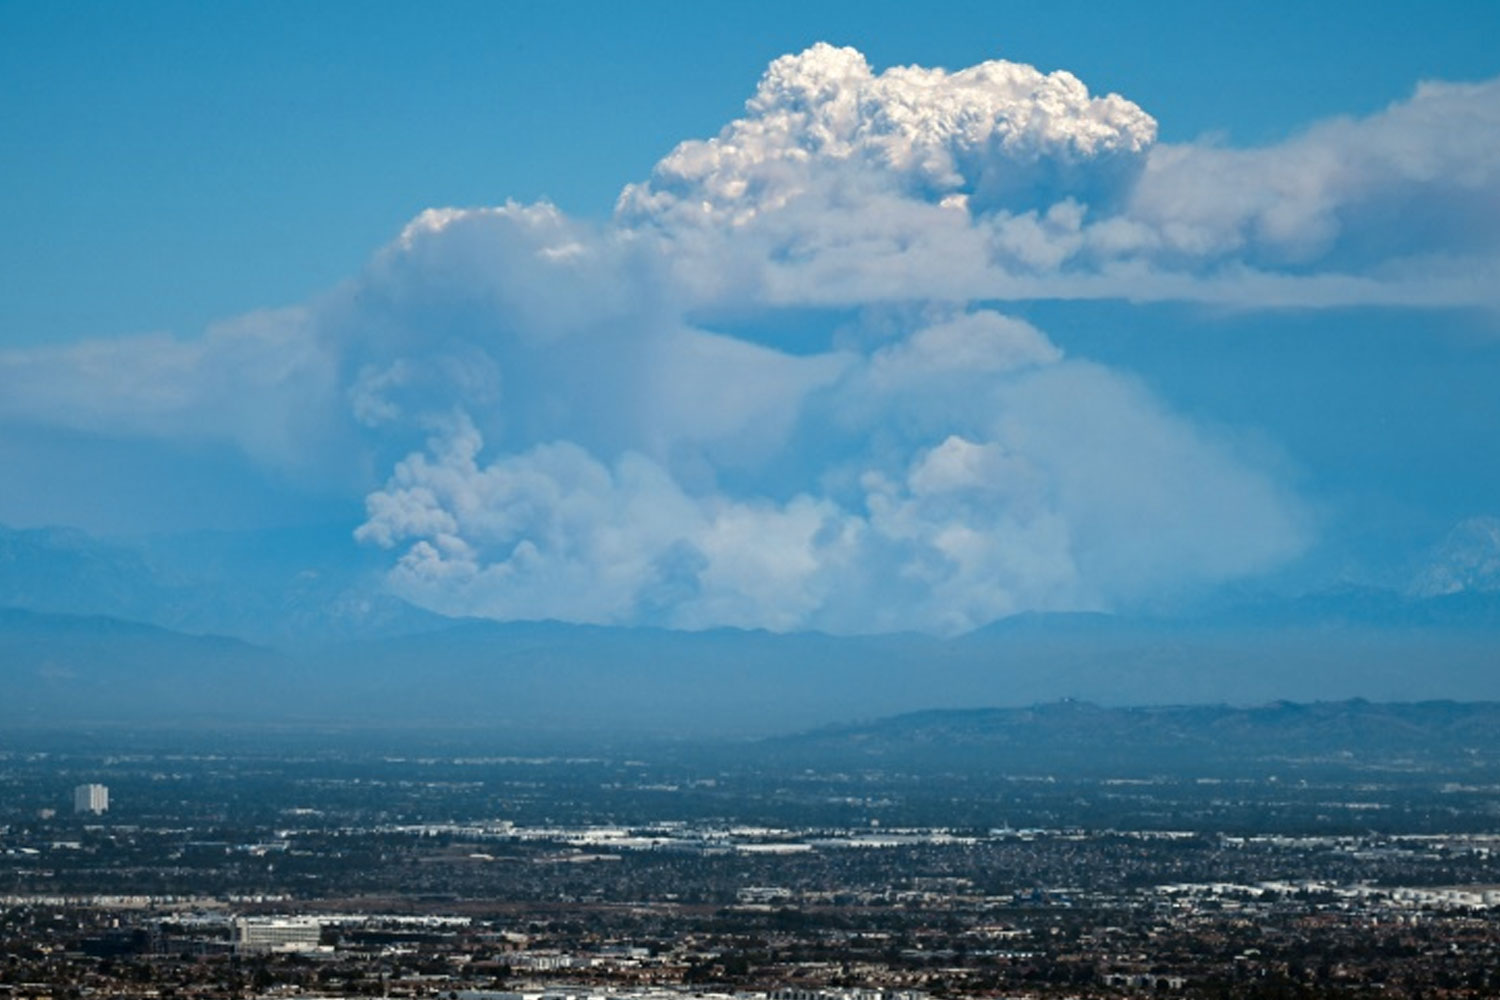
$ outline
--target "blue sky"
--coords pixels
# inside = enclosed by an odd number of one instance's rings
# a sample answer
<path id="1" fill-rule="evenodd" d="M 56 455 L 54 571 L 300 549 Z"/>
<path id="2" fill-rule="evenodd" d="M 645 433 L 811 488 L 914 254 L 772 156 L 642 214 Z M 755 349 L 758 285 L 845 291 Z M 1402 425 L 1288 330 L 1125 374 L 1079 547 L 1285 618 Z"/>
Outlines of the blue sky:
<path id="1" fill-rule="evenodd" d="M 879 67 L 908 63 L 960 67 L 995 57 L 1072 71 L 1098 92 L 1122 92 L 1157 117 L 1164 140 L 1219 133 L 1240 144 L 1269 141 L 1331 114 L 1366 114 L 1408 94 L 1420 79 L 1476 80 L 1500 74 L 1500 7 L 1492 3 L 1371 4 L 1354 13 L 1340 4 L 1163 2 L 1117 7 L 1095 3 L 765 3 L 750 5 L 507 3 L 376 4 L 328 3 L 51 3 L 4 1 L 0 10 L 0 121 L 8 138 L 0 152 L 0 327 L 7 343 L 36 343 L 159 329 L 190 335 L 217 318 L 254 308 L 296 302 L 348 276 L 423 207 L 549 198 L 572 213 L 605 216 L 619 191 L 682 139 L 710 135 L 736 114 L 769 60 L 819 41 L 853 45 Z"/>
<path id="2" fill-rule="evenodd" d="M 443 613 L 664 625 L 958 631 L 1017 611 L 1172 607 L 1220 587 L 1319 587 L 1349 580 L 1418 588 L 1447 533 L 1500 518 L 1497 285 L 1500 213 L 1500 5 L 1322 5 L 763 4 L 736 10 L 653 4 L 7 4 L 0 9 L 0 462 L 11 470 L 0 522 L 73 524 L 109 535 L 333 521 L 355 546 L 388 552 L 391 591 Z M 1484 552 L 1467 554 L 1455 586 L 1484 586 Z"/>

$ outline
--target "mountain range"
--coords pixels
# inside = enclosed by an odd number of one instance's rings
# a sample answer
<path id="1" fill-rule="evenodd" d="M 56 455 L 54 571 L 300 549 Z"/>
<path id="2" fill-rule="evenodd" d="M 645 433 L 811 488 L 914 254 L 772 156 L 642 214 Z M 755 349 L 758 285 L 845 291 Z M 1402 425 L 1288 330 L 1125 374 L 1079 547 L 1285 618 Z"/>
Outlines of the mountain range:
<path id="1" fill-rule="evenodd" d="M 1025 705 L 1070 698 L 1117 706 L 1159 703 L 1252 705 L 1271 701 L 1500 699 L 1500 592 L 1450 587 L 1419 593 L 1349 587 L 1296 597 L 1264 596 L 1173 617 L 1024 613 L 956 637 L 903 634 L 851 636 L 717 629 L 695 632 L 537 622 L 456 621 L 413 606 L 383 591 L 376 555 L 349 556 L 337 533 L 322 529 L 243 536 L 210 533 L 113 544 L 66 530 L 0 531 L 0 671 L 6 684 L 0 720 L 35 725 L 177 721 L 491 727 L 558 733 L 628 732 L 683 735 L 767 735 L 927 709 Z"/>
<path id="2" fill-rule="evenodd" d="M 1190 771 L 1200 766 L 1218 772 L 1237 765 L 1284 762 L 1340 768 L 1382 765 L 1387 771 L 1414 772 L 1424 766 L 1492 767 L 1500 762 L 1500 703 L 1441 701 L 1386 703 L 1352 699 L 1333 702 L 1298 703 L 1282 700 L 1254 706 L 1232 706 L 1223 704 L 1110 707 L 1070 700 L 1021 707 L 923 711 L 857 724 L 831 726 L 768 741 L 770 757 L 856 768 L 878 767 L 898 762 L 903 768 L 961 770 L 987 767 L 1027 765 L 1079 770 L 1143 765 Z"/>

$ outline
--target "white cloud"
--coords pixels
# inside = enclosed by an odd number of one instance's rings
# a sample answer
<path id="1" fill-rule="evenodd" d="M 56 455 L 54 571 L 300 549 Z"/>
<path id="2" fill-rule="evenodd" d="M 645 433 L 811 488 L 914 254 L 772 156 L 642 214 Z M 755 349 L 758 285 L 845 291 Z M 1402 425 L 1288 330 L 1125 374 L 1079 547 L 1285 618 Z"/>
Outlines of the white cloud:
<path id="1" fill-rule="evenodd" d="M 822 601 L 839 545 L 826 534 L 840 515 L 829 503 L 801 496 L 785 504 L 689 496 L 658 463 L 629 451 L 609 466 L 572 443 L 545 444 L 483 464 L 478 461 L 480 435 L 464 417 L 432 442 L 431 454 L 417 453 L 400 462 L 388 487 L 369 497 L 370 519 L 360 530 L 360 538 L 387 546 L 407 546 L 393 577 L 400 592 L 448 612 L 510 618 L 559 618 L 584 622 L 633 623 L 644 618 L 687 627 L 727 624 L 787 629 L 801 626 Z"/>
<path id="2" fill-rule="evenodd" d="M 1053 363 L 1061 359 L 1061 352 L 1042 334 L 1026 322 L 986 310 L 964 315 L 923 327 L 901 342 L 878 350 L 871 361 L 869 377 L 875 385 L 885 388 L 916 383 L 938 376 L 955 374 L 994 375 L 1034 365 Z"/>
<path id="3" fill-rule="evenodd" d="M 907 67 L 875 73 L 856 51 L 822 46 L 774 62 L 741 118 L 710 140 L 685 142 L 622 196 L 613 222 L 586 224 L 544 204 L 425 212 L 354 281 L 301 308 L 247 316 L 190 341 L 155 337 L 0 353 L 0 421 L 233 450 L 273 473 L 360 483 L 369 511 L 361 539 L 393 550 L 393 586 L 441 611 L 513 617 L 867 631 L 894 628 L 956 630 L 1021 610 L 1120 607 L 1274 568 L 1309 541 L 1301 505 L 1229 437 L 1195 425 L 1123 373 L 1063 354 L 1039 329 L 979 303 L 1041 298 L 1178 299 L 1258 306 L 1393 302 L 1434 306 L 1494 303 L 1500 242 L 1500 84 L 1424 85 L 1413 98 L 1367 118 L 1324 123 L 1275 146 L 1246 150 L 1156 144 L 1155 121 L 1124 97 L 1091 95 L 1074 77 L 996 61 L 956 72 Z M 872 338 L 812 337 L 794 351 L 756 330 L 755 316 L 782 306 L 900 304 L 891 328 Z M 748 316 L 731 334 L 703 329 L 691 316 Z"/>
<path id="4" fill-rule="evenodd" d="M 0 420 L 48 426 L 115 437 L 138 437 L 235 448 L 253 461 L 287 473 L 313 477 L 331 472 L 346 478 L 349 470 L 336 460 L 346 423 L 338 386 L 338 345 L 327 342 L 308 309 L 292 308 L 253 313 L 213 326 L 199 339 L 183 340 L 160 334 L 85 342 L 63 347 L 0 351 Z"/>
<path id="5" fill-rule="evenodd" d="M 625 228 L 657 232 L 679 249 L 679 280 L 702 297 L 841 304 L 941 295 L 949 299 L 1108 298 L 1206 301 L 1258 307 L 1366 304 L 1492 306 L 1500 303 L 1500 84 L 1422 84 L 1412 98 L 1366 118 L 1327 121 L 1277 145 L 1250 149 L 1155 144 L 1155 121 L 1119 96 L 1093 97 L 1073 76 L 995 61 L 954 73 L 906 66 L 875 74 L 855 51 L 820 46 L 773 63 L 746 112 L 712 140 L 685 142 L 659 164 L 647 182 L 625 188 L 616 215 Z"/>
<path id="6" fill-rule="evenodd" d="M 820 483 L 823 467 L 799 490 L 783 498 L 685 485 L 657 460 L 632 450 L 607 461 L 570 442 L 545 443 L 483 461 L 481 436 L 464 417 L 400 463 L 388 486 L 370 495 L 363 539 L 405 551 L 393 581 L 405 597 L 449 613 L 625 624 L 649 619 L 682 628 L 717 625 L 854 632 L 894 629 L 960 631 L 1021 610 L 1115 607 L 1269 568 L 1298 551 L 1306 536 L 1295 502 L 1228 449 L 1165 410 L 1129 380 L 1087 363 L 1067 362 L 1034 327 L 995 314 L 980 313 L 943 320 L 849 365 L 836 384 L 810 386 L 790 406 L 799 441 L 851 471 L 852 488 Z M 721 419 L 710 396 L 698 402 L 708 420 Z"/>
<path id="7" fill-rule="evenodd" d="M 1116 95 L 1092 97 L 1078 79 L 1065 71 L 1044 75 L 1031 66 L 996 60 L 954 73 L 912 66 L 892 68 L 877 76 L 857 50 L 818 44 L 802 53 L 774 60 L 747 106 L 747 116 L 730 124 L 714 140 L 685 142 L 657 165 L 648 184 L 627 186 L 620 200 L 620 215 L 627 220 L 744 223 L 761 213 L 787 207 L 832 171 L 856 170 L 879 176 L 900 191 L 934 200 L 958 194 L 970 205 L 997 205 L 1028 201 L 1047 188 L 1101 177 L 1115 169 L 1130 174 L 1156 135 L 1156 122 L 1136 105 Z"/>
<path id="8" fill-rule="evenodd" d="M 1156 254 L 1193 259 L 1236 258 L 1272 270 L 1285 266 L 1382 275 L 1381 265 L 1396 266 L 1426 255 L 1469 255 L 1494 263 L 1500 244 L 1500 80 L 1479 84 L 1423 84 L 1411 98 L 1363 120 L 1343 119 L 1321 123 L 1279 145 L 1263 149 L 1238 150 L 1199 146 L 1157 148 L 1133 194 L 1127 215 Z"/>

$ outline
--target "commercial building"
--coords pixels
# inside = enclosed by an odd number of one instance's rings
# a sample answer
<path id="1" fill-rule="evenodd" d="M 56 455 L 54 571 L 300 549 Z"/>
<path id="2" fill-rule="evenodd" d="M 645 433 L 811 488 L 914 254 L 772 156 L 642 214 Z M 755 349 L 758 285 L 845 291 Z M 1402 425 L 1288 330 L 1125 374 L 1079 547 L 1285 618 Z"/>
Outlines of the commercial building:
<path id="1" fill-rule="evenodd" d="M 319 949 L 322 927 L 321 922 L 312 917 L 257 918 L 239 917 L 232 923 L 232 942 L 236 953 L 314 951 Z"/>
<path id="2" fill-rule="evenodd" d="M 100 784 L 91 784 L 76 785 L 73 792 L 74 812 L 78 814 L 88 813 L 98 815 L 105 813 L 109 807 L 109 794 L 107 786 Z"/>

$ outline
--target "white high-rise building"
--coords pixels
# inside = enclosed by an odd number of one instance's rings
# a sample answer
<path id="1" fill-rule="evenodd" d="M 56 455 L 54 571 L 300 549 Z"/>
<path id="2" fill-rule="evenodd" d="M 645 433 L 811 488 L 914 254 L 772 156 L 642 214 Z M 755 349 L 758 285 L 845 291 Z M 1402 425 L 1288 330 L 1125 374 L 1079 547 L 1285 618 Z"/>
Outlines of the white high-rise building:
<path id="1" fill-rule="evenodd" d="M 100 784 L 83 784 L 75 787 L 73 794 L 74 804 L 74 811 L 79 814 L 90 813 L 97 815 L 107 812 L 109 805 L 109 794 L 107 786 Z"/>

